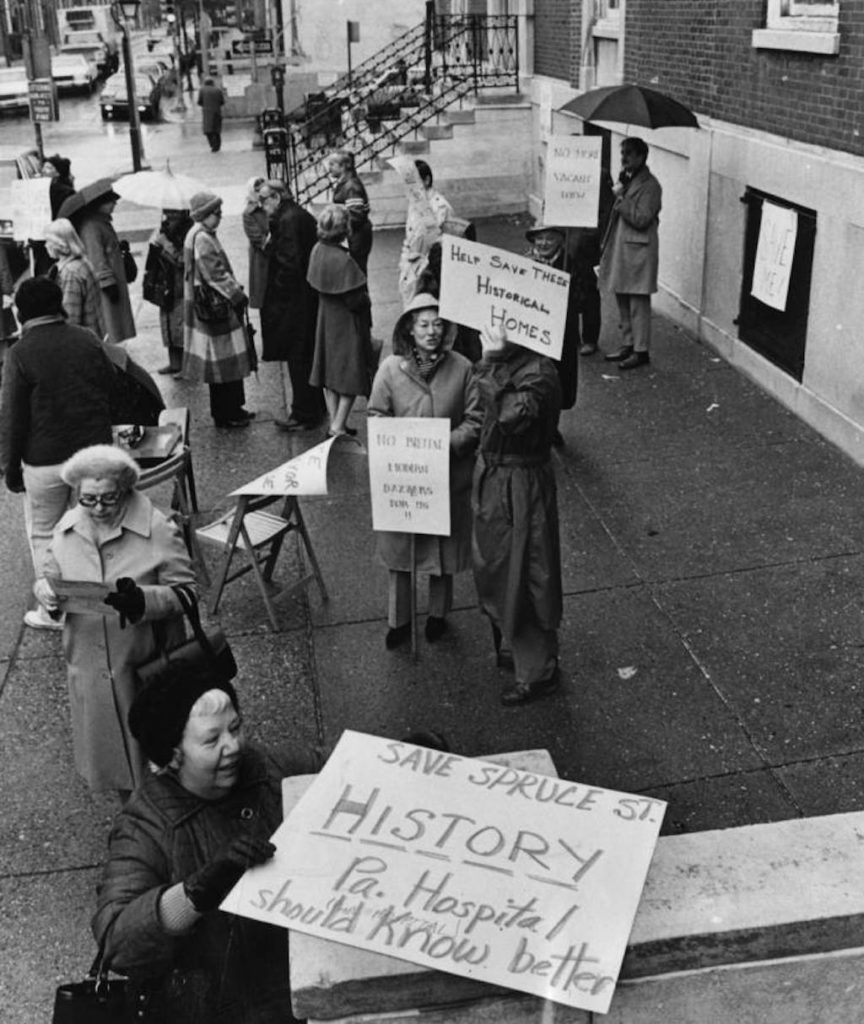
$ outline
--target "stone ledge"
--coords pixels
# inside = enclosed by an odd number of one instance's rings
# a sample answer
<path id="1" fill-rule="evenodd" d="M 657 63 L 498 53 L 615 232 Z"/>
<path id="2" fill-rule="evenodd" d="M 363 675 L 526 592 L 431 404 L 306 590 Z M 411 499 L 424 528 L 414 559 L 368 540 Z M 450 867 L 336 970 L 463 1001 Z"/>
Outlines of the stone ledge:
<path id="1" fill-rule="evenodd" d="M 753 29 L 751 44 L 753 48 L 833 55 L 839 54 L 840 33 L 789 30 L 779 29 Z"/>

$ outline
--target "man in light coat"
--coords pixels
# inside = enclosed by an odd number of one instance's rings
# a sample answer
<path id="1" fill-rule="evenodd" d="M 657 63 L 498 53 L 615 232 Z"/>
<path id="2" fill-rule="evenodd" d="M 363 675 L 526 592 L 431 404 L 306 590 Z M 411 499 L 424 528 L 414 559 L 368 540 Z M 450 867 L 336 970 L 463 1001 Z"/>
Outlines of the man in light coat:
<path id="1" fill-rule="evenodd" d="M 606 360 L 618 362 L 621 370 L 630 370 L 650 363 L 651 307 L 650 295 L 657 291 L 659 214 L 662 202 L 662 188 L 647 166 L 648 145 L 641 138 L 625 138 L 621 145 L 622 171 L 615 189 L 616 196 L 602 246 L 600 282 L 616 293 L 623 344 L 618 351 L 606 354 Z"/>

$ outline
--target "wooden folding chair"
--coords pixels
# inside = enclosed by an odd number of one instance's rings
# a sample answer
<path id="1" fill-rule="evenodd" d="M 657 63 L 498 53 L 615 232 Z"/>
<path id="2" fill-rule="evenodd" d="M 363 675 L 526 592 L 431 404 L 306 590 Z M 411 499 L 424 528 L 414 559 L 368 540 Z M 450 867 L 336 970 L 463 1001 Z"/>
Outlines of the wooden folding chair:
<path id="1" fill-rule="evenodd" d="M 296 497 L 288 495 L 279 514 L 263 509 L 280 500 L 281 496 L 240 496 L 235 507 L 213 523 L 195 531 L 202 542 L 216 544 L 224 551 L 223 560 L 211 605 L 212 614 L 216 613 L 224 589 L 227 584 L 251 571 L 262 596 L 273 630 L 278 631 L 278 623 L 268 586 L 285 539 L 290 532 L 297 531 L 302 541 L 312 570 L 279 592 L 281 598 L 316 580 L 323 602 L 329 599 L 316 556 Z M 246 563 L 232 571 L 232 561 L 238 549 L 246 555 Z"/>
<path id="2" fill-rule="evenodd" d="M 189 449 L 184 446 L 180 451 L 152 468 L 142 469 L 137 485 L 138 490 L 143 491 L 164 484 L 172 484 L 170 507 L 181 528 L 186 546 L 201 581 L 205 586 L 209 585 L 210 579 L 193 526 L 193 513 L 187 488 L 189 479 Z"/>
<path id="3" fill-rule="evenodd" d="M 191 417 L 189 407 L 176 407 L 162 410 L 159 415 L 159 426 L 174 424 L 181 429 L 181 442 L 188 452 L 188 457 L 186 467 L 189 501 L 192 513 L 196 513 L 199 511 L 193 470 L 190 437 Z"/>

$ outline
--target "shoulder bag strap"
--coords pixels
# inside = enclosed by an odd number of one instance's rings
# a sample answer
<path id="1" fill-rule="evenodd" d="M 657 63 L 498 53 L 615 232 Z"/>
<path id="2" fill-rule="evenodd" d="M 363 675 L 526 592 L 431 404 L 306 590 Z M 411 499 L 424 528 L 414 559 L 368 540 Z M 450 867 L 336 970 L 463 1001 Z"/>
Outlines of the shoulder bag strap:
<path id="1" fill-rule="evenodd" d="M 197 602 L 187 584 L 177 584 L 172 586 L 172 589 L 177 596 L 184 613 L 189 621 L 196 639 L 211 660 L 216 660 L 216 654 L 202 626 Z"/>

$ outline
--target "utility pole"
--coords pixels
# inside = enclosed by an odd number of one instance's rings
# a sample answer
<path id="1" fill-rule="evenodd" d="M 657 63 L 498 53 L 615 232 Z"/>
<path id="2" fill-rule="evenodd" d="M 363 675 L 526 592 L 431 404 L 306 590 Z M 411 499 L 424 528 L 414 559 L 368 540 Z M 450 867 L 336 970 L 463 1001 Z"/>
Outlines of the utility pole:
<path id="1" fill-rule="evenodd" d="M 28 80 L 43 79 L 52 80 L 51 59 L 49 43 L 44 22 L 43 14 L 39 0 L 26 0 L 21 9 L 24 20 L 23 45 L 24 59 Z M 41 123 L 34 121 L 35 140 L 40 162 L 44 159 L 44 154 Z"/>

